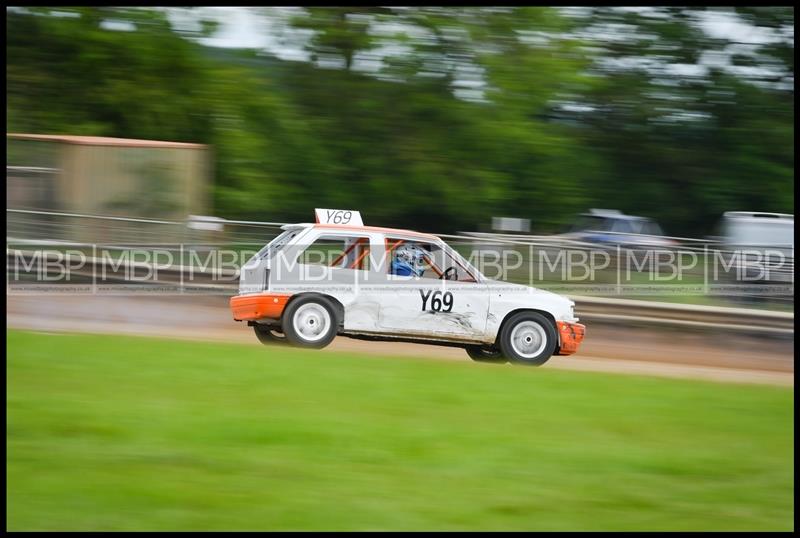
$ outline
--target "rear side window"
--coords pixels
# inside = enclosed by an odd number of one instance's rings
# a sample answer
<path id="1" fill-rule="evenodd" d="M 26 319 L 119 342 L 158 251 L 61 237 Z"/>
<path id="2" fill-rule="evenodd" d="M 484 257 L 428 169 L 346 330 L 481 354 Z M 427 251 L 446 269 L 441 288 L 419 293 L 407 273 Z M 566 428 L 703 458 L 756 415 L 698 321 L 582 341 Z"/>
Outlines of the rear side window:
<path id="1" fill-rule="evenodd" d="M 298 256 L 297 262 L 302 264 L 362 270 L 370 270 L 370 246 L 368 237 L 358 236 L 320 236 L 311 244 L 306 247 Z"/>

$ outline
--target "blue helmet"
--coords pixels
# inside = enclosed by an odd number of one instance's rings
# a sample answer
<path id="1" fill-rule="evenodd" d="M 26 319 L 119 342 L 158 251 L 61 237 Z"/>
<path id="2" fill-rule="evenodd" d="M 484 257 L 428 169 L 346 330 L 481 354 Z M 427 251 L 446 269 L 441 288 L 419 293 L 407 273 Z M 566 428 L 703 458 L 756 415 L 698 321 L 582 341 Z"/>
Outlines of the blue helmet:
<path id="1" fill-rule="evenodd" d="M 403 245 L 394 250 L 394 256 L 391 266 L 391 271 L 393 275 L 404 276 L 422 276 L 425 269 L 421 267 L 424 257 L 423 250 L 414 245 Z"/>

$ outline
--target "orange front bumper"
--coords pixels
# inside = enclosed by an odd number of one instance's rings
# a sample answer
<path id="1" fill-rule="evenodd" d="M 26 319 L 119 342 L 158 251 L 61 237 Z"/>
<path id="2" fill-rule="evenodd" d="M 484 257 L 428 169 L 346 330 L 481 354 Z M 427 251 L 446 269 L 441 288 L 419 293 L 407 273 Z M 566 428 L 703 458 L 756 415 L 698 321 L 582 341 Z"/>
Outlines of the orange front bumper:
<path id="1" fill-rule="evenodd" d="M 233 316 L 235 321 L 265 319 L 280 319 L 282 313 L 291 295 L 292 294 L 272 293 L 261 293 L 257 294 L 235 296 L 230 299 L 230 306 Z"/>
<path id="2" fill-rule="evenodd" d="M 561 343 L 557 355 L 570 355 L 576 352 L 585 335 L 585 327 L 583 324 L 558 321 L 557 326 L 559 331 Z"/>

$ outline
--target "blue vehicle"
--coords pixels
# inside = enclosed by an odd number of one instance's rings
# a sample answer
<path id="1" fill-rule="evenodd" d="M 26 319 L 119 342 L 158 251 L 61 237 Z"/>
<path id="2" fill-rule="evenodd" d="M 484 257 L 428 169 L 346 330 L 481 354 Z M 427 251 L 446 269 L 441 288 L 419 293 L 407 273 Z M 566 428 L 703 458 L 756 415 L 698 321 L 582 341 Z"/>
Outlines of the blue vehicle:
<path id="1" fill-rule="evenodd" d="M 619 245 L 629 247 L 664 247 L 675 246 L 675 242 L 665 237 L 659 225 L 651 219 L 639 216 L 627 215 L 615 210 L 592 209 L 587 213 L 580 214 L 578 220 L 570 229 L 567 235 L 571 238 L 576 240 L 613 246 Z"/>

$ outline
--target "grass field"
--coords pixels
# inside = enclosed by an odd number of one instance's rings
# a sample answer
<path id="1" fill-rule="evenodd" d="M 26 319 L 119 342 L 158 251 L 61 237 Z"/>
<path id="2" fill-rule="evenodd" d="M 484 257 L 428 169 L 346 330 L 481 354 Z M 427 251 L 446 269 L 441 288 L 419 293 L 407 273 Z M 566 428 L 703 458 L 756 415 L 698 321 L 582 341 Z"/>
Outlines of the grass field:
<path id="1" fill-rule="evenodd" d="M 12 530 L 480 530 L 793 530 L 793 389 L 488 365 L 464 362 L 362 356 L 218 343 L 199 343 L 117 336 L 61 335 L 7 331 L 7 529 Z"/>

